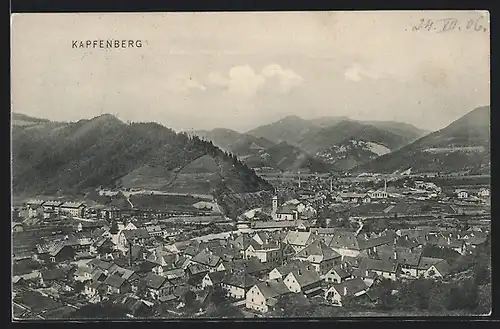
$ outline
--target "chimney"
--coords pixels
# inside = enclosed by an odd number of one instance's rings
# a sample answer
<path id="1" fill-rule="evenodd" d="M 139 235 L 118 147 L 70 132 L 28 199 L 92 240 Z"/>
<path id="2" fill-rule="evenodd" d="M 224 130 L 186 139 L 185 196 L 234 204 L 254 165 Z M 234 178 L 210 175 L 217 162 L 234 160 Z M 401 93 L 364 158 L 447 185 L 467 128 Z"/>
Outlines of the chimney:
<path id="1" fill-rule="evenodd" d="M 395 250 L 393 256 L 394 256 L 394 260 L 397 260 L 397 253 Z"/>
<path id="2" fill-rule="evenodd" d="M 343 289 L 343 295 L 346 296 L 347 294 L 347 286 L 344 286 Z"/>

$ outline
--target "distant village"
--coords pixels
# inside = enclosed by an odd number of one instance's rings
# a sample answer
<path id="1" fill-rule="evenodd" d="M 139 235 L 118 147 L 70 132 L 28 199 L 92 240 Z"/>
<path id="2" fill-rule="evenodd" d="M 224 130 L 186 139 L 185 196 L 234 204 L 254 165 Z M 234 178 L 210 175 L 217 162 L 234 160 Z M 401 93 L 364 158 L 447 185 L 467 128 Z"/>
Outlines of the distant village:
<path id="1" fill-rule="evenodd" d="M 283 198 L 279 187 L 266 203 L 249 209 L 242 209 L 239 218 L 227 218 L 223 214 L 215 215 L 205 208 L 175 211 L 108 206 L 76 200 L 29 200 L 13 209 L 13 288 L 14 312 L 17 317 L 38 319 L 57 318 L 76 311 L 86 305 L 110 302 L 127 309 L 127 316 L 187 316 L 186 309 L 196 301 L 197 310 L 188 317 L 202 316 L 215 289 L 222 290 L 233 307 L 238 308 L 247 316 L 260 317 L 273 312 L 283 296 L 300 301 L 316 301 L 332 307 L 342 307 L 347 302 L 360 298 L 375 304 L 379 298 L 376 287 L 383 280 L 415 280 L 421 278 L 442 280 L 453 274 L 453 266 L 448 259 L 425 255 L 426 247 L 451 250 L 460 255 L 470 255 L 490 237 L 490 190 L 486 187 L 444 189 L 422 178 L 397 186 L 389 179 L 379 180 L 379 187 L 361 187 L 349 182 L 325 180 L 315 185 L 299 178 L 294 198 Z"/>

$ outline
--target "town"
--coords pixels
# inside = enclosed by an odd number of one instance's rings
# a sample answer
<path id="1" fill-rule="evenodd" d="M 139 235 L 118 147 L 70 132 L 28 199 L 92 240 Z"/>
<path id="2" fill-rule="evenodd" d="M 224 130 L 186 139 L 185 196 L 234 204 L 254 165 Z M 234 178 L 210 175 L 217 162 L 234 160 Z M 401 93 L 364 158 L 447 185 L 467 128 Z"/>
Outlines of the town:
<path id="1" fill-rule="evenodd" d="M 22 319 L 91 318 L 100 314 L 108 318 L 245 317 L 333 316 L 379 314 L 403 314 L 406 308 L 410 314 L 443 310 L 470 310 L 482 304 L 480 287 L 490 284 L 489 244 L 491 220 L 489 178 L 443 177 L 434 174 L 362 175 L 354 177 L 297 173 L 273 180 L 274 188 L 265 202 L 248 209 L 237 209 L 239 216 L 230 219 L 212 196 L 177 194 L 157 191 L 97 189 L 81 197 L 55 198 L 38 197 L 13 203 L 13 297 L 14 317 Z M 437 302 L 430 296 L 433 285 L 444 291 Z"/>

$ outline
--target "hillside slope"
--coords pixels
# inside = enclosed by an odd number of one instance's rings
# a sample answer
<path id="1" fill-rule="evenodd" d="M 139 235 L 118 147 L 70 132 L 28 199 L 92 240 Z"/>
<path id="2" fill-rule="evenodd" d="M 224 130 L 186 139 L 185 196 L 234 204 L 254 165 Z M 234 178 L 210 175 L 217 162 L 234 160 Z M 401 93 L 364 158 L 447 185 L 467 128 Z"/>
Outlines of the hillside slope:
<path id="1" fill-rule="evenodd" d="M 229 192 L 234 193 L 254 192 L 271 188 L 269 184 L 260 178 L 249 168 L 231 155 L 221 150 L 210 142 L 181 133 L 177 134 L 172 130 L 155 123 L 141 123 L 125 124 L 112 115 L 104 115 L 88 120 L 83 120 L 54 127 L 49 123 L 35 128 L 14 125 L 12 134 L 13 180 L 14 192 L 54 194 L 58 192 L 68 193 L 72 192 L 76 193 L 101 186 L 106 187 L 154 187 L 176 192 L 176 184 L 184 186 L 178 180 L 187 179 L 192 193 L 208 194 Z M 199 181 L 199 175 L 209 175 L 210 184 L 189 184 L 189 181 Z M 213 161 L 205 161 L 210 157 Z"/>
<path id="2" fill-rule="evenodd" d="M 296 116 L 289 116 L 270 124 L 261 126 L 247 132 L 247 134 L 257 137 L 263 137 L 275 143 L 287 142 L 289 144 L 297 146 L 305 135 L 318 131 L 322 128 L 314 123 Z"/>
<path id="3" fill-rule="evenodd" d="M 490 105 L 477 108 L 440 130 L 425 136 L 410 144 L 394 152 L 384 155 L 354 169 L 355 172 L 364 171 L 382 172 L 387 173 L 404 170 L 411 168 L 413 172 L 435 172 L 466 171 L 472 173 L 482 173 L 489 172 L 490 164 Z"/>

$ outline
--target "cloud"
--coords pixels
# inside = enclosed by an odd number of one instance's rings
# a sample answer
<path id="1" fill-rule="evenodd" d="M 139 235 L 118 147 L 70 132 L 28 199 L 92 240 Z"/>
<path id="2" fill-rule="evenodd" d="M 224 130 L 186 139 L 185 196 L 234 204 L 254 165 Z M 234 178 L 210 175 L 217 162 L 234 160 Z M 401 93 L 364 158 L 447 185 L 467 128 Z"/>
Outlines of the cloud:
<path id="1" fill-rule="evenodd" d="M 282 93 L 288 93 L 291 89 L 299 85 L 303 82 L 303 78 L 292 70 L 290 69 L 284 69 L 277 64 L 271 64 L 263 68 L 262 73 L 266 78 L 271 78 L 275 77 L 279 80 Z"/>
<path id="2" fill-rule="evenodd" d="M 369 70 L 356 63 L 354 64 L 353 64 L 344 72 L 344 76 L 346 80 L 357 82 L 362 80 L 365 77 L 373 80 L 378 79 L 382 76 L 381 75 Z"/>
<path id="3" fill-rule="evenodd" d="M 249 65 L 234 66 L 229 70 L 227 78 L 218 72 L 213 72 L 208 75 L 207 79 L 207 84 L 213 87 L 225 89 L 232 94 L 247 97 L 252 97 L 259 91 L 271 88 L 273 81 L 277 80 L 278 86 L 278 92 L 283 93 L 287 93 L 293 88 L 299 85 L 303 82 L 303 78 L 291 69 L 285 69 L 277 64 L 269 64 L 262 69 L 261 72 L 257 72 Z"/>

